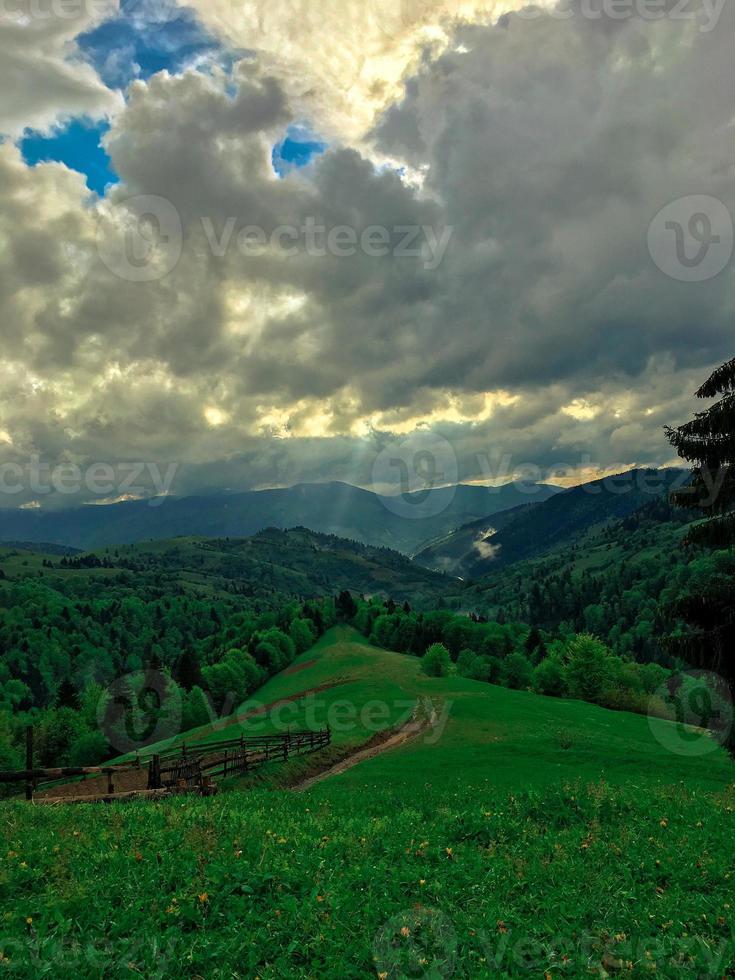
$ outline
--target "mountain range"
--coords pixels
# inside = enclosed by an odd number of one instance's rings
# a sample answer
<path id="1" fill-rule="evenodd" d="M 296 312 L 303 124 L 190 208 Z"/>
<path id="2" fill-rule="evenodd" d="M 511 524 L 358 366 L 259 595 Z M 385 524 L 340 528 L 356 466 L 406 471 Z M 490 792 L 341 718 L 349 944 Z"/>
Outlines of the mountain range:
<path id="1" fill-rule="evenodd" d="M 459 485 L 390 497 L 342 483 L 335 482 L 323 484 L 304 484 L 286 488 L 224 494 L 158 498 L 53 510 L 39 509 L 0 509 L 0 540 L 50 544 L 89 550 L 111 545 L 190 535 L 213 537 L 249 537 L 269 527 L 284 529 L 301 525 L 315 531 L 412 554 L 430 542 L 472 521 L 483 519 L 528 501 L 544 501 L 560 491 L 558 487 L 541 484 L 508 484 L 498 487 Z"/>

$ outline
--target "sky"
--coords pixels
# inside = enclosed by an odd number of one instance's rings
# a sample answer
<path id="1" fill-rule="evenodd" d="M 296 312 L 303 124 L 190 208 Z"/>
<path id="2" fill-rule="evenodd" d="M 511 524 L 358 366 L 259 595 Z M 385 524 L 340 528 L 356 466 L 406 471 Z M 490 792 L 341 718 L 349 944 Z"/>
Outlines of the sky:
<path id="1" fill-rule="evenodd" d="M 610 472 L 675 462 L 662 428 L 686 421 L 699 408 L 692 394 L 714 366 L 733 356 L 733 283 L 735 6 L 719 0 L 544 0 L 531 8 L 516 0 L 194 0 L 189 7 L 167 0 L 13 0 L 0 11 L 0 303 L 4 341 L 0 372 L 0 506 L 56 506 L 121 499 L 132 494 L 119 474 L 137 466 L 144 475 L 132 496 L 156 492 L 155 472 L 175 473 L 165 489 L 180 494 L 338 480 L 382 490 L 423 487 L 426 481 L 499 482 L 519 476 L 569 485 Z M 100 465 L 118 474 L 108 487 L 61 476 L 66 466 L 87 474 Z"/>

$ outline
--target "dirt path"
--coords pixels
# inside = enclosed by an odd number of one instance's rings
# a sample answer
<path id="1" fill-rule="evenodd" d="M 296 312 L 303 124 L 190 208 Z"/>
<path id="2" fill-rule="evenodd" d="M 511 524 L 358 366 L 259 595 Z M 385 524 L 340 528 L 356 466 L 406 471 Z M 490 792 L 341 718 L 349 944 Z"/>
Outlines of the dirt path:
<path id="1" fill-rule="evenodd" d="M 416 738 L 424 732 L 430 730 L 436 723 L 437 717 L 434 705 L 427 701 L 419 705 L 412 719 L 399 729 L 390 733 L 379 733 L 363 748 L 358 750 L 326 770 L 291 787 L 294 792 L 302 792 L 329 778 L 343 773 L 362 762 L 366 761 Z"/>

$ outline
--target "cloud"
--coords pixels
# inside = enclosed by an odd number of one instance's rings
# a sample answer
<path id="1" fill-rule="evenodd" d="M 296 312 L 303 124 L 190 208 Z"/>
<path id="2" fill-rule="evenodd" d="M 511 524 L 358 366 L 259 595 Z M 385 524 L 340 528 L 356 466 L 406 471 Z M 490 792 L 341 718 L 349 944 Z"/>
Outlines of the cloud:
<path id="1" fill-rule="evenodd" d="M 401 94 L 403 75 L 417 66 L 425 49 L 441 48 L 449 42 L 454 25 L 464 20 L 490 19 L 521 5 L 515 0 L 373 0 L 324 0 L 319 4 L 304 0 L 282 0 L 278 3 L 254 0 L 192 0 L 203 22 L 233 44 L 257 51 L 263 65 L 283 83 L 298 113 L 314 121 L 325 136 L 358 139 L 369 129 L 377 114 Z"/>
<path id="2" fill-rule="evenodd" d="M 662 206 L 685 195 L 713 195 L 735 213 L 735 177 L 730 157 L 735 12 L 724 10 L 717 32 L 702 34 L 691 23 L 507 17 L 498 24 L 461 24 L 438 53 L 415 60 L 421 33 L 441 20 L 444 5 L 427 3 L 402 7 L 406 18 L 391 32 L 377 14 L 365 23 L 363 5 L 321 13 L 329 52 L 338 46 L 328 39 L 343 30 L 349 54 L 363 29 L 367 64 L 375 51 L 390 51 L 389 89 L 373 95 L 332 64 L 313 104 L 322 104 L 345 139 L 373 124 L 369 141 L 350 146 L 339 140 L 307 165 L 280 178 L 273 170 L 272 153 L 306 105 L 292 83 L 296 46 L 243 59 L 233 71 L 160 73 L 134 83 L 104 142 L 122 182 L 103 201 L 90 204 L 82 178 L 56 163 L 27 168 L 13 144 L 0 144 L 0 296 L 4 350 L 0 426 L 4 459 L 149 460 L 180 463 L 177 492 L 335 479 L 369 485 L 375 456 L 395 439 L 428 428 L 450 442 L 462 480 L 497 480 L 534 465 L 539 478 L 554 480 L 672 459 L 661 427 L 687 419 L 693 407 L 691 393 L 712 366 L 732 354 L 733 288 L 729 273 L 699 284 L 669 278 L 647 254 L 647 227 Z M 303 229 L 310 220 L 330 229 L 345 225 L 360 236 L 371 227 L 453 230 L 446 254 L 434 269 L 422 255 L 323 254 L 287 239 L 254 252 L 239 247 L 242 229 L 257 225 L 268 238 L 284 227 Z M 130 197 L 167 198 L 180 221 L 180 253 L 162 279 L 131 281 L 105 263 L 138 221 Z M 250 27 L 276 39 L 283 26 L 269 7 Z M 303 60 L 316 44 L 316 7 L 307 7 Z M 341 123 L 354 88 L 355 129 Z M 398 87 L 407 65 L 414 73 Z"/>
<path id="3" fill-rule="evenodd" d="M 106 88 L 93 69 L 76 56 L 74 39 L 82 32 L 89 29 L 114 7 L 113 2 L 96 4 L 83 2 L 62 8 L 70 13 L 59 16 L 54 5 L 39 3 L 34 0 L 18 0 L 5 6 L 0 22 L 0 134 L 13 137 L 20 135 L 27 128 L 46 132 L 58 120 L 80 115 L 99 117 L 111 112 L 120 105 L 120 98 Z"/>

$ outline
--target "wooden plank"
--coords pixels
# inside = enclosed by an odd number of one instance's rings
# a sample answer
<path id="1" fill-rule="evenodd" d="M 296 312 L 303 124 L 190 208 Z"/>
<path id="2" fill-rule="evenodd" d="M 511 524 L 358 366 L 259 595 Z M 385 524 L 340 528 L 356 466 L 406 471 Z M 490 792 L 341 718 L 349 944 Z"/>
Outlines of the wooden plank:
<path id="1" fill-rule="evenodd" d="M 109 767 L 74 767 L 20 770 L 16 771 L 0 771 L 0 783 L 25 782 L 29 780 L 35 781 L 52 780 L 89 775 L 107 775 L 111 773 L 126 772 L 136 768 L 132 766 L 113 766 Z"/>
<path id="2" fill-rule="evenodd" d="M 82 803 L 103 803 L 122 802 L 137 799 L 162 799 L 172 795 L 171 790 L 163 788 L 161 789 L 129 791 L 115 794 L 92 795 L 62 798 L 41 798 L 34 800 L 34 805 L 53 806 Z"/>

